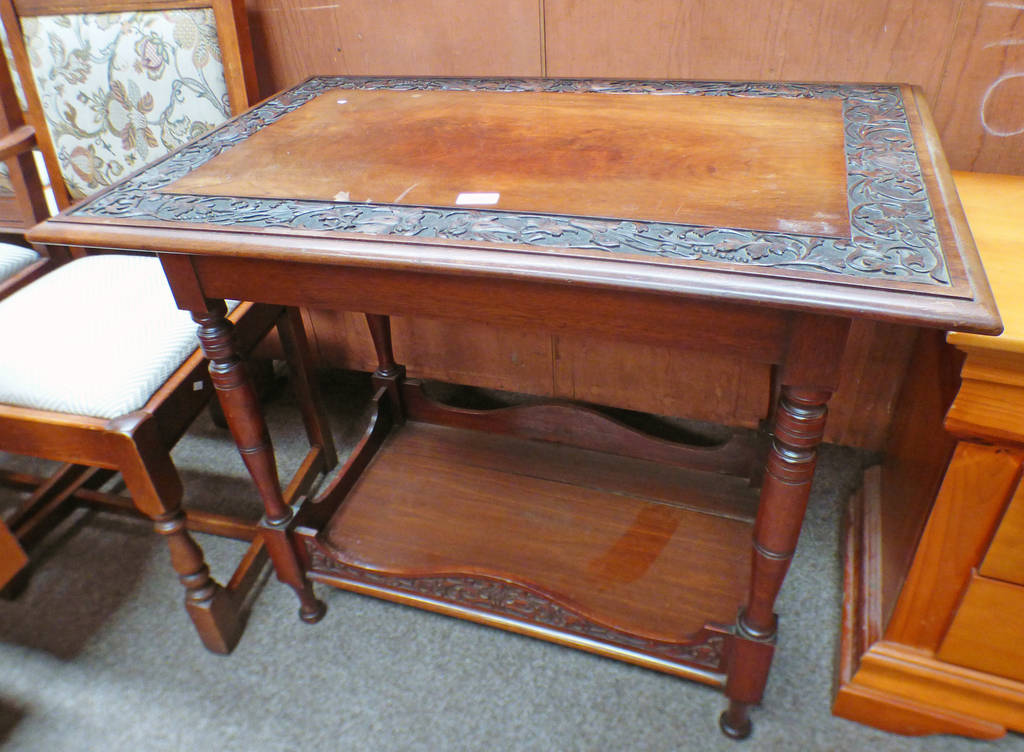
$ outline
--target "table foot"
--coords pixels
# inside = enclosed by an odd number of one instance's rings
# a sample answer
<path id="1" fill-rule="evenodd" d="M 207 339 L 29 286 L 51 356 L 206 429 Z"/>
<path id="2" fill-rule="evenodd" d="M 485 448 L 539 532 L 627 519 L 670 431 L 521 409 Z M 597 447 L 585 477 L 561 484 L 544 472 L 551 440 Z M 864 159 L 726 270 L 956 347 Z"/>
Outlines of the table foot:
<path id="1" fill-rule="evenodd" d="M 749 708 L 747 704 L 734 701 L 730 701 L 729 707 L 719 716 L 719 726 L 724 735 L 735 740 L 743 740 L 750 736 L 752 729 L 752 724 L 749 718 Z"/>
<path id="2" fill-rule="evenodd" d="M 320 621 L 326 613 L 327 607 L 325 603 L 319 599 L 313 598 L 311 603 L 304 602 L 300 607 L 298 613 L 301 620 L 308 624 L 314 624 Z"/>

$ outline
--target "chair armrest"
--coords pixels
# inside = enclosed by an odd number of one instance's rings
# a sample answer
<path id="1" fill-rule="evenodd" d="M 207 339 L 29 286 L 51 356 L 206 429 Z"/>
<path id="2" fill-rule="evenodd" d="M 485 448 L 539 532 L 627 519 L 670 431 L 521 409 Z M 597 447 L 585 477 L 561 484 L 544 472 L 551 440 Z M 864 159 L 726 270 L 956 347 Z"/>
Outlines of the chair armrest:
<path id="1" fill-rule="evenodd" d="M 0 160 L 4 160 L 30 150 L 36 145 L 36 138 L 35 129 L 29 125 L 22 125 L 4 136 L 0 138 Z"/>

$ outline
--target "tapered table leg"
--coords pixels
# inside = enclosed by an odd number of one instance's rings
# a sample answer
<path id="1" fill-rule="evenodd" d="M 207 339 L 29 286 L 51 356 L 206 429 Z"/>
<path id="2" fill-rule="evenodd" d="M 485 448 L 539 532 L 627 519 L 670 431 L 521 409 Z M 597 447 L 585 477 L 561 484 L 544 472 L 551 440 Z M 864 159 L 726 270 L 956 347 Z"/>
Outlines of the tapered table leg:
<path id="1" fill-rule="evenodd" d="M 243 362 L 235 349 L 232 336 L 233 326 L 227 319 L 224 301 L 208 301 L 206 311 L 193 311 L 193 318 L 199 326 L 198 335 L 203 352 L 210 362 L 210 375 L 235 442 L 264 504 L 265 516 L 261 524 L 267 547 L 279 579 L 295 591 L 300 601 L 300 618 L 311 623 L 321 619 L 327 607 L 315 595 L 295 555 L 288 537 L 287 528 L 292 516 L 292 510 L 285 501 L 280 487 L 273 448 L 257 394 Z"/>
<path id="2" fill-rule="evenodd" d="M 827 404 L 836 385 L 849 326 L 846 320 L 807 316 L 794 321 L 787 360 L 781 371 L 781 390 L 775 417 L 772 443 L 765 468 L 753 538 L 750 583 L 746 605 L 740 612 L 731 644 L 726 691 L 730 704 L 720 719 L 720 727 L 727 736 L 739 739 L 750 735 L 749 706 L 761 702 L 775 646 L 777 622 L 774 605 L 795 551 L 810 492 L 817 459 L 817 449 L 823 438 L 827 415 Z"/>
<path id="3" fill-rule="evenodd" d="M 809 495 L 816 462 L 816 449 L 823 436 L 829 392 L 784 387 L 778 408 L 774 436 L 763 482 L 757 519 L 755 524 L 750 589 L 746 606 L 739 616 L 726 693 L 730 700 L 730 707 L 722 716 L 720 724 L 726 734 L 735 738 L 743 738 L 750 734 L 749 705 L 760 701 L 767 678 L 776 638 L 775 601 L 789 567 L 797 542 Z"/>

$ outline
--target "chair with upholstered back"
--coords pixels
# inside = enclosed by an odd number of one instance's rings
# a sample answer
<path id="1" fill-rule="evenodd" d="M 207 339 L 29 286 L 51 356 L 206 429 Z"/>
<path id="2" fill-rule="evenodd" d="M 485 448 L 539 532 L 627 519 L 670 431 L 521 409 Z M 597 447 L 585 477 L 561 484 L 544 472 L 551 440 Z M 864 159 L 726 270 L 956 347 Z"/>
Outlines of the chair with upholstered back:
<path id="1" fill-rule="evenodd" d="M 241 634 L 250 593 L 267 558 L 256 523 L 182 507 L 182 483 L 169 452 L 214 392 L 190 314 L 177 308 L 157 257 L 113 253 L 86 256 L 69 261 L 0 301 L 0 442 L 0 450 L 66 463 L 48 480 L 0 470 L 0 482 L 24 488 L 31 494 L 0 527 L 0 584 L 24 570 L 28 551 L 67 510 L 84 503 L 116 511 L 138 511 L 150 518 L 169 544 L 172 564 L 186 591 L 186 607 L 205 645 L 215 652 L 229 652 Z M 85 31 L 73 19 L 56 22 L 57 29 L 75 29 L 68 38 L 47 29 L 50 54 L 71 62 L 64 78 L 77 80 L 87 75 L 73 65 L 103 57 L 119 85 L 105 95 L 77 100 L 80 113 L 107 97 L 110 115 L 116 103 L 133 102 L 138 116 L 130 128 L 120 130 L 118 143 L 129 148 L 133 137 L 149 140 L 142 116 L 151 111 L 144 89 L 117 76 L 123 65 L 159 68 L 155 59 L 170 60 L 170 52 L 152 52 L 161 29 L 175 29 L 176 38 L 202 68 L 203 56 L 218 57 L 209 47 L 219 36 L 190 16 L 161 27 L 147 9 L 142 18 L 114 14 L 93 23 L 106 32 L 116 25 L 128 37 L 137 60 L 126 64 L 104 56 L 120 47 L 120 41 L 85 41 Z M 312 377 L 309 352 L 298 310 L 281 306 L 243 303 L 232 310 L 233 335 L 240 352 L 248 351 L 276 326 L 290 366 L 311 448 L 285 493 L 289 502 L 306 493 L 317 477 L 335 464 L 334 448 Z M 227 586 L 214 582 L 191 530 L 241 538 L 252 542 Z M 105 146 L 68 146 L 57 134 L 48 146 L 41 134 L 38 145 L 79 176 L 78 148 L 100 154 Z M 15 190 L 31 193 L 23 200 L 41 206 L 41 183 L 37 179 L 16 181 Z M 103 490 L 118 471 L 131 498 L 125 499 Z M 163 119 L 175 134 L 185 115 L 169 105 Z M 8 0 L 2 10 L 9 33 L 20 22 Z M 34 170 L 32 160 L 19 151 L 13 174 Z M 234 12 L 242 3 L 215 0 L 213 6 Z M 245 65 L 228 66 L 226 53 L 224 70 L 237 79 Z M 30 110 L 40 101 L 32 86 L 26 86 Z M 117 177 L 114 169 L 98 169 L 95 173 L 104 180 Z M 17 103 L 9 98 L 2 103 L 16 120 Z M 71 115 L 66 105 L 67 122 L 82 124 L 82 114 Z M 31 125 L 15 129 L 31 142 Z M 192 73 L 183 86 L 201 87 Z M 15 58 L 29 54 L 13 42 Z M 193 118 L 183 136 L 195 136 Z M 123 152 L 141 159 L 138 149 Z"/>
<path id="2" fill-rule="evenodd" d="M 3 1 L 0 7 L 18 71 L 23 83 L 31 123 L 35 128 L 59 208 L 93 193 L 245 109 L 256 99 L 255 75 L 243 0 L 121 0 L 99 3 L 82 0 L 58 0 L 44 3 Z"/>
<path id="3" fill-rule="evenodd" d="M 0 243 L 0 299 L 46 272 L 54 265 L 67 259 L 60 249 L 52 255 L 44 247 L 33 247 L 23 242 L 23 232 L 49 215 L 33 160 L 34 130 L 25 126 L 16 80 L 12 76 L 7 65 L 0 64 L 0 161 L 0 233 L 10 233 L 11 237 Z"/>

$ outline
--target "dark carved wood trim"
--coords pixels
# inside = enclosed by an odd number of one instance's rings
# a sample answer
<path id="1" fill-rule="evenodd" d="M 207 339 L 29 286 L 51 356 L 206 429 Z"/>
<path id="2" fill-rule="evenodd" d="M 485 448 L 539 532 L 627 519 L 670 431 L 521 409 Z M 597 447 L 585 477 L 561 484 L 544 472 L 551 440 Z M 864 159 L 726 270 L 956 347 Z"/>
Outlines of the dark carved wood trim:
<path id="1" fill-rule="evenodd" d="M 724 651 L 729 628 L 724 626 L 719 632 L 705 628 L 685 642 L 673 643 L 642 638 L 594 622 L 538 592 L 523 586 L 491 578 L 458 574 L 416 577 L 381 573 L 350 565 L 338 560 L 333 553 L 323 550 L 313 538 L 302 537 L 310 563 L 310 575 L 320 574 L 368 584 L 462 607 L 473 611 L 490 613 L 514 621 L 542 627 L 652 656 L 672 663 L 696 666 L 714 671 L 724 671 L 725 661 Z"/>
<path id="2" fill-rule="evenodd" d="M 72 210 L 72 216 L 203 223 L 235 227 L 286 228 L 499 243 L 717 262 L 840 275 L 848 279 L 890 278 L 948 288 L 950 280 L 899 86 L 863 85 L 529 79 L 417 79 L 317 77 L 293 87 Z M 330 89 L 356 89 L 586 92 L 600 95 L 656 92 L 677 95 L 838 99 L 843 102 L 851 237 L 836 238 L 653 222 L 479 210 L 322 201 L 186 195 L 158 191 L 266 125 Z"/>

